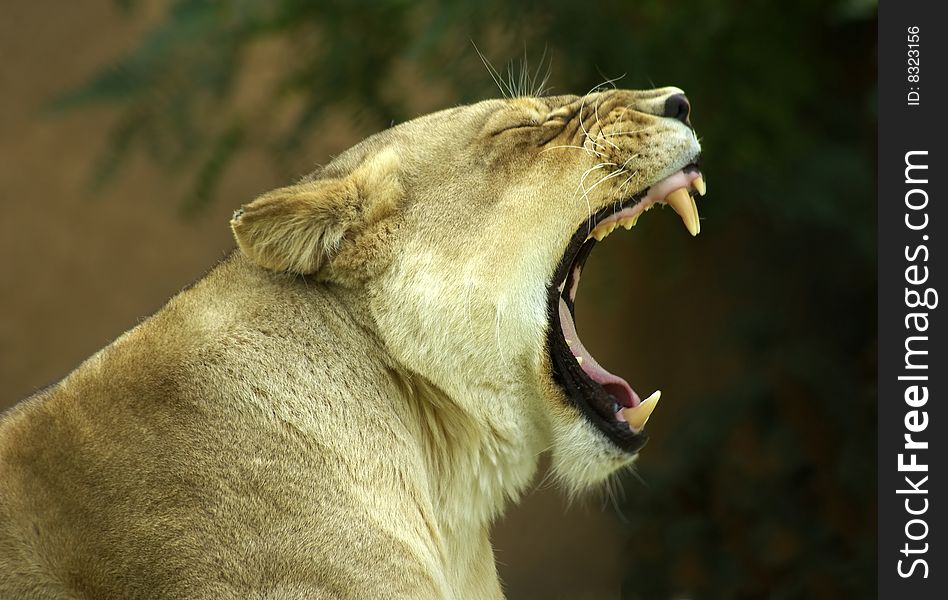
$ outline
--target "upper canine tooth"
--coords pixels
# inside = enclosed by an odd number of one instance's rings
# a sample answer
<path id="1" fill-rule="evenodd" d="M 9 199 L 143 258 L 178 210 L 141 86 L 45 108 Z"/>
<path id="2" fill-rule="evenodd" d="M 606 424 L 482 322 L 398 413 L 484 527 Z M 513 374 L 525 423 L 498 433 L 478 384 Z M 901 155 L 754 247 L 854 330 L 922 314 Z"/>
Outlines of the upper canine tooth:
<path id="1" fill-rule="evenodd" d="M 693 180 L 692 184 L 693 186 L 700 196 L 704 196 L 706 193 L 706 184 L 702 176 L 698 174 L 698 177 Z"/>
<path id="2" fill-rule="evenodd" d="M 654 393 L 634 407 L 627 408 L 623 409 L 622 414 L 631 427 L 636 430 L 642 429 L 651 415 L 661 396 L 661 391 L 657 389 Z"/>
<path id="3" fill-rule="evenodd" d="M 696 236 L 700 230 L 699 220 L 696 205 L 688 192 L 685 188 L 679 188 L 667 195 L 664 202 L 670 205 L 681 218 L 685 226 L 692 236 Z"/>
<path id="4" fill-rule="evenodd" d="M 697 235 L 700 231 L 700 221 L 698 218 L 698 211 L 696 205 L 695 199 L 693 196 L 689 196 L 691 204 L 691 208 L 695 217 L 695 230 L 692 235 Z"/>

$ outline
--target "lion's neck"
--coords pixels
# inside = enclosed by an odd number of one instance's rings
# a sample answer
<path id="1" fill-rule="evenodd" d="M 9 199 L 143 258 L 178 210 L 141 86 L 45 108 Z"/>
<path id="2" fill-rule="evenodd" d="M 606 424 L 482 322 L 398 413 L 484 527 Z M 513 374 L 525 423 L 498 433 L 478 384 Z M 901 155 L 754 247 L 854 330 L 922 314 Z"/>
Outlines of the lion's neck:
<path id="1" fill-rule="evenodd" d="M 358 348 L 358 352 L 349 351 L 343 358 L 347 372 L 357 372 L 382 396 L 398 396 L 390 405 L 367 411 L 361 402 L 332 404 L 332 414 L 312 415 L 313 429 L 324 430 L 329 418 L 348 423 L 359 421 L 364 432 L 391 418 L 405 424 L 425 469 L 413 474 L 429 496 L 434 518 L 446 544 L 451 545 L 453 537 L 469 543 L 472 530 L 484 531 L 509 502 L 517 500 L 534 476 L 545 437 L 537 428 L 538 416 L 519 412 L 524 403 L 521 398 L 501 398 L 497 390 L 469 391 L 467 398 L 454 399 L 424 378 L 407 372 L 384 350 L 385 344 L 374 337 L 374 328 L 366 324 L 365 298 L 357 292 L 265 274 L 256 274 L 284 289 L 286 314 L 266 326 L 279 331 L 280 342 L 299 350 L 293 363 L 319 365 L 335 355 L 325 348 Z M 341 375 L 333 370 L 313 369 L 313 380 L 302 378 L 311 390 L 295 390 L 272 408 L 289 419 L 308 414 L 312 389 L 331 389 Z M 297 312 L 316 312 L 345 322 L 346 327 L 327 327 L 321 320 L 305 327 L 294 317 Z M 242 286 L 251 289 L 266 288 L 265 282 Z M 276 310 L 270 305 L 266 315 Z"/>
<path id="2" fill-rule="evenodd" d="M 402 383 L 418 425 L 417 433 L 431 474 L 430 488 L 439 519 L 447 530 L 483 528 L 502 513 L 508 502 L 516 501 L 527 486 L 535 473 L 541 448 L 537 447 L 538 434 L 533 431 L 528 419 L 512 419 L 510 415 L 472 414 L 462 409 L 431 384 L 413 378 Z"/>

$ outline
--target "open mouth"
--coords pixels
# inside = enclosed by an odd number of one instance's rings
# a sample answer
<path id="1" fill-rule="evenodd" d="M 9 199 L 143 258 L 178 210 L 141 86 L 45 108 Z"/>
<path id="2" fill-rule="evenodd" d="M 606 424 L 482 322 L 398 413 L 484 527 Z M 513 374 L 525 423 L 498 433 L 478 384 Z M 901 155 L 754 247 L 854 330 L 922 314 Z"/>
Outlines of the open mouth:
<path id="1" fill-rule="evenodd" d="M 594 246 L 619 227 L 631 229 L 643 213 L 657 204 L 670 205 L 681 218 L 687 230 L 693 235 L 699 234 L 700 226 L 694 195 L 705 195 L 705 182 L 696 164 L 690 164 L 625 201 L 607 206 L 583 223 L 572 237 L 556 271 L 549 289 L 549 310 L 551 321 L 547 342 L 554 378 L 568 397 L 602 433 L 622 450 L 631 453 L 641 448 L 648 438 L 642 429 L 660 397 L 658 390 L 643 401 L 625 380 L 602 367 L 584 346 L 577 333 L 575 322 L 575 303 L 582 269 Z"/>

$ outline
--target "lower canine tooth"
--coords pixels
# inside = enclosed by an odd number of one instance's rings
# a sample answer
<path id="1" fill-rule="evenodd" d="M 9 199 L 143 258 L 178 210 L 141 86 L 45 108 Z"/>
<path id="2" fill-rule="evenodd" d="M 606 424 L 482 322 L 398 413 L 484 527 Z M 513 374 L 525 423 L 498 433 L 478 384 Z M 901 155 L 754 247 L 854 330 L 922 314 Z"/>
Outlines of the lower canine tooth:
<path id="1" fill-rule="evenodd" d="M 700 228 L 698 214 L 695 202 L 685 188 L 680 188 L 670 193 L 665 199 L 664 202 L 671 206 L 681 218 L 687 230 L 694 236 L 698 235 Z"/>
<path id="2" fill-rule="evenodd" d="M 661 396 L 661 390 L 656 390 L 653 394 L 634 407 L 624 409 L 622 414 L 625 419 L 633 429 L 638 430 L 642 429 L 651 415 Z"/>
<path id="3" fill-rule="evenodd" d="M 577 363 L 580 365 L 582 365 L 584 361 L 584 358 L 580 356 L 576 356 Z"/>

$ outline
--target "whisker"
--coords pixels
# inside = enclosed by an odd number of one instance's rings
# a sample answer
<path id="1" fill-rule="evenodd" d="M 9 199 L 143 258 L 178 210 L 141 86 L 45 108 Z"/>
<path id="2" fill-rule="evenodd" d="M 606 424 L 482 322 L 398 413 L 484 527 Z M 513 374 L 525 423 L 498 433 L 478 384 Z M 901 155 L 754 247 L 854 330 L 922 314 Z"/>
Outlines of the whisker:
<path id="1" fill-rule="evenodd" d="M 584 94 L 577 117 L 580 128 L 584 135 L 584 142 L 588 141 L 597 146 L 603 146 L 590 136 L 588 131 L 585 126 L 583 113 L 585 109 L 585 103 L 592 90 Z"/>
<path id="2" fill-rule="evenodd" d="M 640 155 L 641 154 L 637 153 L 633 155 L 622 164 L 620 168 L 625 169 L 631 161 L 639 157 Z"/>
<path id="3" fill-rule="evenodd" d="M 627 73 L 623 73 L 623 74 L 611 79 L 606 76 L 600 71 L 599 71 L 602 76 L 606 78 L 602 83 L 597 85 L 594 89 L 597 89 L 606 86 L 610 86 L 614 89 L 616 89 L 615 81 L 616 82 L 626 77 Z M 598 72 L 598 66 L 597 69 Z"/>
<path id="4" fill-rule="evenodd" d="M 530 87 L 531 85 L 531 94 L 535 96 L 540 96 L 545 95 L 546 89 L 546 85 L 551 75 L 552 67 L 552 53 L 549 54 L 549 61 L 546 72 L 538 86 L 537 83 L 537 79 L 539 76 L 544 63 L 547 57 L 549 48 L 547 44 L 545 46 L 536 70 L 531 78 Z"/>
<path id="5" fill-rule="evenodd" d="M 599 132 L 596 139 L 604 139 L 607 137 L 604 133 L 602 125 L 600 120 L 598 108 L 600 103 L 597 103 L 595 107 L 595 115 L 597 124 Z M 621 151 L 621 149 L 614 143 L 608 140 L 605 140 L 617 150 Z"/>
<path id="6" fill-rule="evenodd" d="M 508 92 L 510 91 L 508 87 L 506 91 L 499 73 L 479 49 L 473 39 L 469 38 L 475 50 L 488 72 L 501 93 L 506 98 L 512 97 Z"/>
<path id="7" fill-rule="evenodd" d="M 532 95 L 532 86 L 530 85 L 529 74 L 529 65 L 526 45 L 526 41 L 524 41 L 524 54 L 521 66 L 521 73 L 519 78 L 520 82 L 520 95 Z"/>
<path id="8" fill-rule="evenodd" d="M 635 177 L 638 171 L 636 170 L 619 186 L 620 194 L 621 194 L 624 189 L 629 183 L 633 177 Z"/>
<path id="9" fill-rule="evenodd" d="M 513 80 L 513 72 L 512 63 L 508 62 L 506 66 L 506 80 L 507 86 L 511 91 L 511 97 L 518 97 L 519 95 Z"/>
<path id="10" fill-rule="evenodd" d="M 596 182 L 592 187 L 587 190 L 587 194 L 592 191 L 603 182 L 613 178 L 620 175 L 625 172 L 621 170 L 617 170 L 612 173 L 605 176 Z"/>
<path id="11" fill-rule="evenodd" d="M 591 226 L 590 222 L 592 218 L 593 213 L 588 195 L 592 188 L 586 190 L 585 183 L 586 178 L 593 172 L 598 169 L 608 166 L 616 166 L 616 163 L 605 162 L 596 165 L 586 170 L 581 177 L 575 193 L 574 194 L 574 198 L 582 189 L 582 197 L 586 204 L 587 210 L 587 232 L 591 231 Z M 602 181 L 600 180 L 596 185 Z"/>
<path id="12" fill-rule="evenodd" d="M 571 145 L 558 145 L 556 146 L 552 146 L 543 150 L 538 154 L 541 154 L 550 150 L 565 148 L 569 148 L 581 150 L 588 153 L 601 158 L 601 154 L 590 149 L 581 146 Z"/>
<path id="13" fill-rule="evenodd" d="M 630 132 L 624 131 L 615 131 L 617 132 L 613 132 L 606 134 L 605 134 L 600 137 L 606 138 L 617 137 L 625 135 L 626 135 Z"/>

